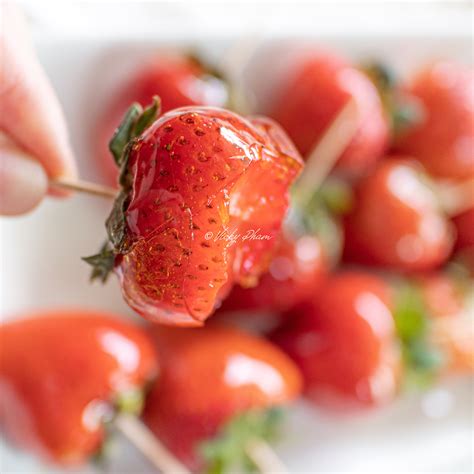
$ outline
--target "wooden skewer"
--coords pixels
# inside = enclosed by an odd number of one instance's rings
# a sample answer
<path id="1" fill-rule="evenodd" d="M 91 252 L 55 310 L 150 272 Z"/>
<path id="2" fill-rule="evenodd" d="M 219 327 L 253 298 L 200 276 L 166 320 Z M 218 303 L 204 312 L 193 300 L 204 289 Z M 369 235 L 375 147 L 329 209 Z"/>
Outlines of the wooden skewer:
<path id="1" fill-rule="evenodd" d="M 65 178 L 57 178 L 57 179 L 50 181 L 50 185 L 55 188 L 70 190 L 94 195 L 109 198 L 116 198 L 118 191 L 114 188 L 85 181 L 79 180 L 72 180 Z"/>
<path id="2" fill-rule="evenodd" d="M 267 442 L 261 439 L 257 438 L 250 442 L 244 447 L 247 454 L 257 467 L 261 474 L 286 474 L 288 471 L 271 446 L 269 446 Z"/>
<path id="3" fill-rule="evenodd" d="M 127 414 L 119 414 L 114 421 L 115 426 L 128 440 L 132 442 L 135 447 L 140 450 L 143 455 L 163 474 L 190 474 L 190 471 L 172 455 L 143 423 L 135 416 Z"/>
<path id="4" fill-rule="evenodd" d="M 474 179 L 470 179 L 459 183 L 446 183 L 440 182 L 436 183 L 436 193 L 438 194 L 442 208 L 448 216 L 453 217 L 460 214 L 469 209 L 474 207 Z"/>
<path id="5" fill-rule="evenodd" d="M 357 114 L 357 105 L 354 99 L 350 98 L 346 104 L 331 123 L 325 131 L 323 135 L 309 154 L 307 158 L 305 167 L 303 172 L 297 183 L 297 187 L 304 193 L 306 190 L 313 192 L 321 185 L 333 168 L 336 162 L 353 138 L 357 130 L 358 125 Z"/>

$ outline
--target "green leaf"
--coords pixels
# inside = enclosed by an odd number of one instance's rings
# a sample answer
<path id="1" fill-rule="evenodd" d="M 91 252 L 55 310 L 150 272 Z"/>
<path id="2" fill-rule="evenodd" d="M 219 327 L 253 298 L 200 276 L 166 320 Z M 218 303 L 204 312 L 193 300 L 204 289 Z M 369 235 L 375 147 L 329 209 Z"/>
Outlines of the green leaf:
<path id="1" fill-rule="evenodd" d="M 102 247 L 99 253 L 88 257 L 83 257 L 82 259 L 93 267 L 91 275 L 91 282 L 99 278 L 104 284 L 114 267 L 115 259 L 115 255 L 110 247 L 108 242 L 105 242 Z"/>
<path id="2" fill-rule="evenodd" d="M 283 412 L 280 408 L 270 408 L 272 409 L 261 411 L 249 411 L 235 417 L 228 422 L 214 439 L 202 443 L 199 447 L 199 451 L 206 461 L 208 469 L 206 474 L 219 474 L 236 471 L 243 472 L 255 472 L 255 467 L 246 452 L 246 446 L 249 441 L 256 438 L 272 441 L 277 437 L 281 425 Z"/>
<path id="3" fill-rule="evenodd" d="M 138 136 L 156 120 L 160 113 L 161 109 L 161 101 L 158 96 L 154 96 L 152 104 L 143 110 L 142 106 L 138 103 L 133 103 L 127 111 L 122 121 L 116 130 L 109 144 L 109 148 L 117 165 L 121 168 L 124 162 L 125 153 L 127 146 L 134 138 Z"/>
<path id="4" fill-rule="evenodd" d="M 429 326 L 430 316 L 427 311 L 422 294 L 418 288 L 412 284 L 404 283 L 399 285 L 396 292 L 394 317 L 397 333 L 402 344 L 402 351 L 406 369 L 406 383 L 409 387 L 415 385 L 421 388 L 425 387 L 432 382 L 435 378 L 439 368 L 443 361 L 442 354 L 429 343 Z"/>
<path id="5" fill-rule="evenodd" d="M 128 194 L 123 190 L 121 190 L 114 203 L 114 205 L 110 214 L 106 221 L 106 227 L 109 239 L 116 253 L 125 253 L 129 246 L 127 241 L 126 230 L 127 229 L 125 213 L 128 202 Z"/>
<path id="6" fill-rule="evenodd" d="M 395 314 L 394 315 L 397 332 L 401 340 L 406 343 L 416 340 L 423 336 L 426 330 L 427 321 L 426 308 L 421 293 L 414 285 L 407 284 L 403 284 L 399 286 L 396 296 Z"/>
<path id="7" fill-rule="evenodd" d="M 137 121 L 143 112 L 141 105 L 137 103 L 133 103 L 127 111 L 122 121 L 116 130 L 109 144 L 109 149 L 113 156 L 117 166 L 121 167 L 123 160 L 123 156 L 125 148 L 131 139 L 133 130 Z"/>
<path id="8" fill-rule="evenodd" d="M 287 216 L 285 225 L 294 236 L 315 235 L 320 239 L 326 255 L 331 265 L 338 262 L 342 251 L 342 232 L 337 220 L 329 211 L 320 194 L 317 192 L 307 199 L 303 199 L 299 202 L 294 200 Z"/>
<path id="9" fill-rule="evenodd" d="M 146 108 L 137 119 L 132 131 L 130 138 L 134 138 L 138 136 L 152 124 L 157 118 L 160 114 L 161 108 L 161 100 L 158 96 L 154 96 L 152 104 Z"/>
<path id="10" fill-rule="evenodd" d="M 144 405 L 144 390 L 137 388 L 131 388 L 121 392 L 117 396 L 115 402 L 115 406 L 118 412 L 123 413 L 134 414 L 138 415 L 142 412 Z"/>
<path id="11" fill-rule="evenodd" d="M 345 215 L 352 209 L 354 197 L 350 185 L 346 182 L 340 179 L 328 177 L 317 192 L 317 194 L 328 210 L 332 213 L 338 215 Z"/>
<path id="12" fill-rule="evenodd" d="M 362 69 L 376 86 L 386 114 L 389 118 L 393 135 L 398 136 L 406 130 L 420 122 L 422 118 L 422 111 L 418 102 L 406 94 L 401 93 L 398 85 L 399 81 L 393 70 L 386 65 L 379 62 L 374 62 L 363 65 Z"/>

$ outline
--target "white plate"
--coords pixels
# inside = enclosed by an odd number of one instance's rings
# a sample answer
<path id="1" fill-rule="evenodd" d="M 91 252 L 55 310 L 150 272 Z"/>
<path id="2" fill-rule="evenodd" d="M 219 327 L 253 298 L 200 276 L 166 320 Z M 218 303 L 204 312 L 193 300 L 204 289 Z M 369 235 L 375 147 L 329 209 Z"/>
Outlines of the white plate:
<path id="1" fill-rule="evenodd" d="M 290 415 L 284 439 L 276 448 L 291 472 L 470 472 L 472 468 L 472 380 L 462 380 L 438 387 L 425 394 L 405 397 L 386 409 L 352 417 L 338 417 L 324 413 L 302 403 Z M 1 252 L 1 313 L 5 319 L 25 310 L 58 306 L 77 306 L 111 310 L 140 321 L 122 301 L 117 283 L 113 278 L 105 287 L 88 284 L 89 268 L 78 258 L 96 251 L 104 236 L 103 222 L 108 213 L 108 204 L 97 198 L 76 196 L 66 202 L 49 200 L 30 216 L 0 220 Z M 48 34 L 39 24 L 35 32 L 40 57 L 63 103 L 83 179 L 97 180 L 101 178 L 90 148 L 91 125 L 108 89 L 115 82 L 115 71 L 130 67 L 137 58 L 130 60 L 130 53 L 141 55 L 169 43 L 171 27 L 168 23 L 162 31 L 147 31 L 147 41 L 124 37 L 123 32 L 103 38 L 96 32 L 53 28 L 54 34 Z M 325 25 L 320 36 L 324 44 L 335 47 L 356 58 L 367 56 L 384 58 L 403 72 L 434 57 L 445 56 L 469 61 L 471 53 L 469 38 L 463 30 L 444 28 L 441 36 L 417 33 L 408 23 L 409 36 L 404 34 L 403 22 L 399 26 L 399 36 L 390 22 L 390 34 L 374 36 L 373 31 L 381 28 L 367 28 L 368 35 L 356 28 L 351 37 L 351 31 Z M 28 456 L 2 444 L 0 454 L 1 472 L 56 472 Z M 150 472 L 150 468 L 125 441 L 120 441 L 107 472 L 115 473 Z M 201 41 L 193 41 L 195 28 L 179 37 L 173 36 L 182 45 L 197 44 L 205 54 L 216 58 L 229 44 L 229 34 L 217 42 L 208 30 Z M 305 18 L 301 17 L 303 28 L 286 32 L 317 37 Z M 282 32 L 275 29 L 278 22 L 270 23 L 265 29 L 282 38 Z M 250 72 L 245 79 L 258 91 L 258 84 Z M 101 472 L 91 467 L 77 472 Z M 465 25 L 458 15 L 451 12 L 450 16 Z M 324 11 L 325 18 L 335 14 Z M 194 25 L 188 14 L 187 21 Z"/>

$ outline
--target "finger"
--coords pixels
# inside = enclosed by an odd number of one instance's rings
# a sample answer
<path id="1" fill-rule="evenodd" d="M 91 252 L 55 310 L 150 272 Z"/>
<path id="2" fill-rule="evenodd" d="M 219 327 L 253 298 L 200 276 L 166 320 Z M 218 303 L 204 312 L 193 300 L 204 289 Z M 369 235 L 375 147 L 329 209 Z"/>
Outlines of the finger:
<path id="1" fill-rule="evenodd" d="M 25 213 L 36 207 L 44 197 L 48 188 L 48 179 L 44 169 L 40 163 L 25 152 L 6 140 L 4 136 L 0 139 L 0 215 L 17 215 Z"/>
<path id="2" fill-rule="evenodd" d="M 18 145 L 41 163 L 49 177 L 54 178 L 64 176 L 72 178 L 76 176 L 76 168 L 69 142 L 65 121 L 60 105 L 44 72 L 35 55 L 28 37 L 24 21 L 18 9 L 13 4 L 3 3 L 2 27 L 0 34 L 0 129 L 6 132 Z"/>

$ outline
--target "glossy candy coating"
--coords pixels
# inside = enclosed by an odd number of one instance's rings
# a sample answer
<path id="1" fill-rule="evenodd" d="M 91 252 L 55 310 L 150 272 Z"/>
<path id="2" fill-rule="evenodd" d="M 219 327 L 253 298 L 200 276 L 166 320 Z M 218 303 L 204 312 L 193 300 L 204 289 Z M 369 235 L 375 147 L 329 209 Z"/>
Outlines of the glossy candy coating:
<path id="1" fill-rule="evenodd" d="M 216 303 L 234 282 L 247 286 L 255 283 L 267 266 L 288 206 L 288 188 L 303 167 L 297 151 L 281 129 L 269 119 L 257 118 L 246 120 L 231 112 L 209 107 L 179 108 L 162 116 L 135 141 L 130 152 L 127 169 L 132 182 L 125 213 L 127 250 L 117 257 L 117 268 L 125 298 L 131 307 L 152 321 L 173 325 L 198 326 L 212 313 Z M 238 236 L 234 244 L 232 234 Z"/>
<path id="2" fill-rule="evenodd" d="M 307 156 L 316 145 L 328 127 L 352 96 L 357 104 L 359 115 L 359 126 L 355 136 L 339 159 L 338 168 L 350 174 L 363 174 L 382 156 L 387 146 L 389 127 L 376 87 L 366 75 L 349 64 L 344 59 L 332 54 L 318 52 L 302 57 L 289 78 L 281 87 L 268 114 L 283 126 L 293 140 L 303 156 Z"/>
<path id="3" fill-rule="evenodd" d="M 324 254 L 321 241 L 316 236 L 306 235 L 293 240 L 285 238 L 281 240 L 269 267 L 269 271 L 261 277 L 258 286 L 251 288 L 243 288 L 239 286 L 235 286 L 220 308 L 221 312 L 232 311 L 285 311 L 313 295 L 324 279 L 328 272 L 327 258 Z"/>
<path id="4" fill-rule="evenodd" d="M 233 417 L 250 409 L 264 409 L 287 403 L 299 395 L 301 387 L 301 379 L 299 371 L 288 357 L 269 342 L 252 335 L 232 329 L 220 327 L 208 327 L 201 329 L 181 330 L 172 328 L 154 327 L 153 331 L 163 368 L 159 382 L 154 385 L 148 396 L 143 416 L 144 421 L 157 436 L 184 462 L 193 468 L 200 464 L 197 451 L 200 443 L 214 437 L 222 426 Z"/>
<path id="5" fill-rule="evenodd" d="M 277 330 L 272 336 L 272 340 L 278 344 L 296 363 L 303 373 L 306 396 L 316 404 L 342 410 L 379 405 L 392 400 L 398 391 L 400 367 L 400 354 L 396 341 L 394 324 L 391 312 L 392 298 L 390 290 L 382 280 L 370 274 L 354 271 L 335 275 L 328 278 L 312 300 L 293 309 L 286 319 L 286 325 Z"/>
<path id="6" fill-rule="evenodd" d="M 430 174 L 441 178 L 461 180 L 474 177 L 474 72 L 465 66 L 451 62 L 439 61 L 422 70 L 407 87 L 407 91 L 419 100 L 422 114 L 420 123 L 409 129 L 406 133 L 401 135 L 396 145 L 397 149 L 402 152 L 413 156 L 421 162 Z"/>
<path id="7" fill-rule="evenodd" d="M 103 166 L 107 181 L 113 184 L 117 184 L 118 170 L 108 149 L 108 144 L 115 130 L 131 103 L 150 104 L 154 95 L 160 96 L 162 112 L 166 112 L 179 107 L 198 105 L 225 106 L 227 99 L 226 87 L 222 81 L 208 72 L 201 64 L 192 57 L 176 53 L 174 54 L 161 54 L 149 59 L 138 67 L 119 87 L 115 92 L 111 101 L 100 116 L 97 128 L 97 152 L 99 163 Z"/>
<path id="8" fill-rule="evenodd" d="M 403 271 L 426 271 L 440 266 L 449 256 L 453 242 L 452 229 L 450 223 L 440 210 L 436 196 L 426 182 L 420 169 L 407 159 L 395 158 L 382 161 L 372 174 L 359 181 L 355 188 L 354 207 L 345 220 L 345 243 L 344 254 L 346 259 L 360 263 L 381 266 Z"/>
<path id="9" fill-rule="evenodd" d="M 1 350 L 0 355 L 0 426 L 4 434 L 15 444 L 53 462 L 67 465 L 83 463 L 100 449 L 104 437 L 103 416 L 110 413 L 118 395 L 133 389 L 139 389 L 157 375 L 158 369 L 155 351 L 149 339 L 139 328 L 107 314 L 85 311 L 59 310 L 1 324 L 0 329 Z"/>

